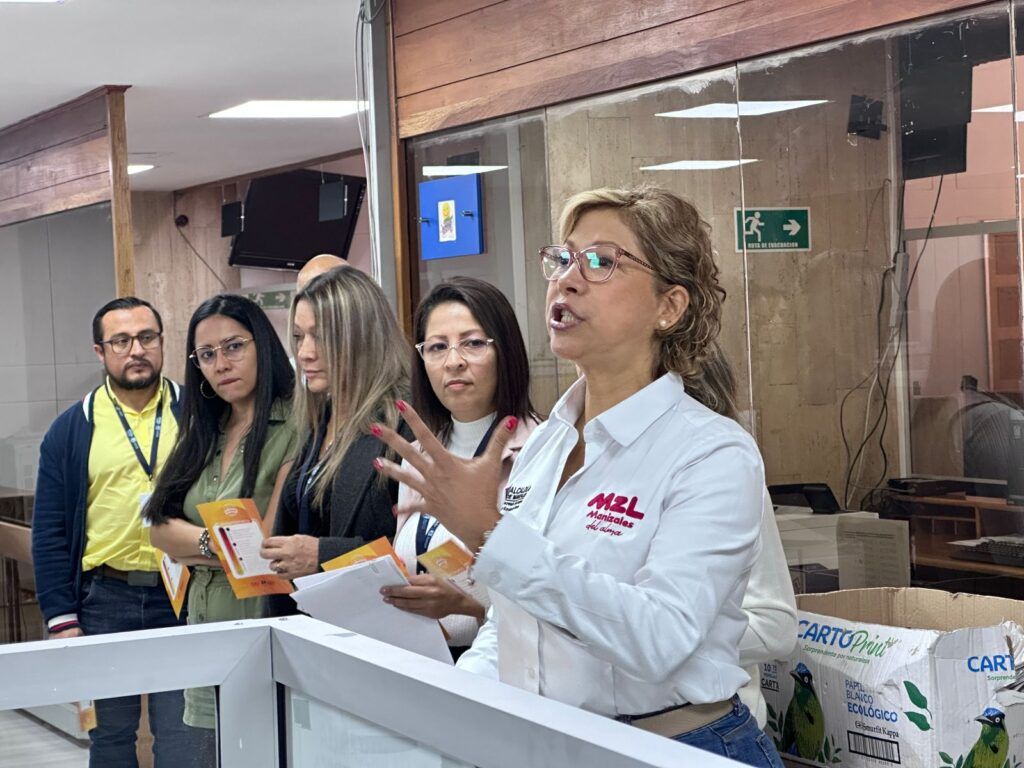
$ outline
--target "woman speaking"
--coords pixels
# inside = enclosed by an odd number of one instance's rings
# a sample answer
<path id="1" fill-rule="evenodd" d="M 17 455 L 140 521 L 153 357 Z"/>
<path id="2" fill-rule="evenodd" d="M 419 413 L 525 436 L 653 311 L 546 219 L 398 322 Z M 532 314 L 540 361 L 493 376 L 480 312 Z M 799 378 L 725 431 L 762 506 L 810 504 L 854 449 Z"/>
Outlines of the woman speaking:
<path id="1" fill-rule="evenodd" d="M 582 373 L 523 447 L 508 481 L 501 510 L 496 506 L 501 451 L 517 426 L 515 417 L 505 418 L 481 458 L 461 458 L 450 454 L 405 402 L 399 404 L 422 449 L 417 450 L 384 424 L 372 427 L 411 467 L 378 458 L 378 470 L 420 493 L 419 510 L 434 516 L 477 555 L 473 574 L 490 589 L 494 611 L 459 666 L 751 765 L 782 766 L 776 750 L 735 694 L 749 679 L 739 663 L 738 648 L 746 623 L 741 604 L 751 567 L 759 552 L 764 490 L 763 463 L 753 439 L 735 422 L 715 413 L 719 395 L 702 369 L 719 332 L 722 298 L 707 225 L 694 207 L 664 189 L 642 189 L 585 191 L 569 200 L 560 221 L 561 244 L 540 249 L 540 265 L 547 280 L 546 317 L 553 354 L 578 366 Z"/>

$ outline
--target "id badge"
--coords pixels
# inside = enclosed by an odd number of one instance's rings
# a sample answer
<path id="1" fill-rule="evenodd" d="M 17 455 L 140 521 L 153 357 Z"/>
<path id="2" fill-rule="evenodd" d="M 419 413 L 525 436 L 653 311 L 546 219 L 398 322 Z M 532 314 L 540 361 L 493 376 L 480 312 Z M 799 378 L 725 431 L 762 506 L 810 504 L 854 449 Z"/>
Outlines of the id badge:
<path id="1" fill-rule="evenodd" d="M 151 524 L 144 515 L 145 508 L 151 496 L 151 492 L 145 492 L 140 494 L 139 501 L 139 512 L 141 523 L 143 528 L 150 528 Z"/>

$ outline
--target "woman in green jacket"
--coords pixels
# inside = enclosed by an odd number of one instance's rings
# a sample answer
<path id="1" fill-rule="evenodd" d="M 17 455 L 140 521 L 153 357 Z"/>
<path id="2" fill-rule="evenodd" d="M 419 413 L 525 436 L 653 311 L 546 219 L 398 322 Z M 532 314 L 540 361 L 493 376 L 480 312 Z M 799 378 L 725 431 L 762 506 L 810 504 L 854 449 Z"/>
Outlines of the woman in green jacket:
<path id="1" fill-rule="evenodd" d="M 202 503 L 229 498 L 253 498 L 269 529 L 268 511 L 276 510 L 281 485 L 290 468 L 297 437 L 290 420 L 294 373 L 286 353 L 266 315 L 255 303 L 241 296 L 222 294 L 205 301 L 192 315 L 187 334 L 190 364 L 186 366 L 186 391 L 178 440 L 146 508 L 152 544 L 180 563 L 192 567 L 188 598 L 188 620 L 190 624 L 257 618 L 261 611 L 261 598 L 237 599 L 216 556 L 216 542 L 209 537 L 196 507 Z M 202 731 L 196 734 L 204 753 L 212 755 L 209 764 L 215 765 L 216 702 L 213 688 L 186 689 L 184 723 Z"/>

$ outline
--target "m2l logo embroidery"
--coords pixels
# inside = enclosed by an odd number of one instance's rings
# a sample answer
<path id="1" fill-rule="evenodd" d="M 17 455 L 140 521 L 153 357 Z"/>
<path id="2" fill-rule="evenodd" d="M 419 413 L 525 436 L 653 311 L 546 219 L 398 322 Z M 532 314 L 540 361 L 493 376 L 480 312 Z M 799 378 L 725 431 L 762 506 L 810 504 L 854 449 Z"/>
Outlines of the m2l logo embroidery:
<path id="1" fill-rule="evenodd" d="M 588 521 L 585 529 L 608 534 L 614 536 L 621 536 L 624 529 L 632 529 L 635 523 L 644 519 L 644 513 L 637 509 L 638 496 L 628 497 L 612 493 L 599 493 L 590 500 L 587 505 L 590 510 L 586 517 Z"/>

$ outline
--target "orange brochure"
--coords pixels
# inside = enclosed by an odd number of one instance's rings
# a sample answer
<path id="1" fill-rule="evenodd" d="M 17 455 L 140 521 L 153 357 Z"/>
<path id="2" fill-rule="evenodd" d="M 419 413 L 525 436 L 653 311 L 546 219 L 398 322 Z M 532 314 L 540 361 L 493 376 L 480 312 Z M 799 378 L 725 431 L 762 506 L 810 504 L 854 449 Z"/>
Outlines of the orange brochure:
<path id="1" fill-rule="evenodd" d="M 264 539 L 261 516 L 252 499 L 227 499 L 197 505 L 198 510 L 215 544 L 219 558 L 235 595 L 239 599 L 272 594 L 289 594 L 294 590 L 290 582 L 277 576 L 271 569 L 270 561 L 260 556 L 259 552 Z"/>
<path id="2" fill-rule="evenodd" d="M 77 712 L 78 718 L 79 729 L 84 732 L 88 732 L 96 728 L 97 724 L 97 717 L 94 703 L 91 699 L 86 701 L 80 701 L 75 704 Z"/>
<path id="3" fill-rule="evenodd" d="M 454 540 L 450 540 L 416 558 L 432 575 L 449 581 L 456 587 L 485 606 L 489 604 L 486 588 L 471 579 L 470 570 L 474 559 L 467 550 Z"/>
<path id="4" fill-rule="evenodd" d="M 168 554 L 158 551 L 160 558 L 160 572 L 161 578 L 175 613 L 176 617 L 180 618 L 181 611 L 184 603 L 190 578 L 190 569 L 174 560 Z"/>
<path id="5" fill-rule="evenodd" d="M 459 545 L 452 539 L 443 544 L 417 557 L 418 561 L 431 573 L 436 576 L 449 579 L 458 574 L 468 571 L 474 560 L 467 550 Z"/>
<path id="6" fill-rule="evenodd" d="M 382 537 L 367 544 L 357 548 L 324 563 L 321 566 L 324 571 L 338 570 L 358 563 L 375 559 L 382 556 L 388 555 L 393 558 L 402 574 L 408 577 L 408 572 L 402 560 L 395 551 L 392 545 L 386 537 Z"/>

